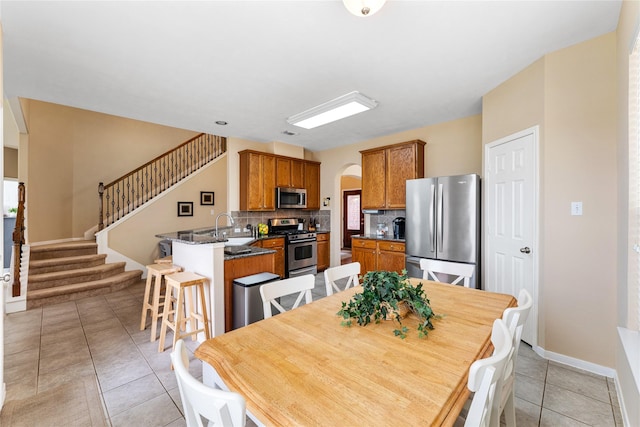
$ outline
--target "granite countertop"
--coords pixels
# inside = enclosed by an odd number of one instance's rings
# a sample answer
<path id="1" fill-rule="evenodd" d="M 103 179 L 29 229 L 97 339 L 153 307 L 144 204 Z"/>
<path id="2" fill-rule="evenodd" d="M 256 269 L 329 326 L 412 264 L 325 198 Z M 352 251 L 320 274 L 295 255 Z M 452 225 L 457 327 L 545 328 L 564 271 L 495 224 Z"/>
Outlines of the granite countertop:
<path id="1" fill-rule="evenodd" d="M 227 234 L 222 238 L 215 238 L 215 228 L 208 227 L 200 229 L 176 231 L 156 234 L 155 237 L 190 244 L 201 244 L 220 243 L 227 242 L 229 238 L 234 238 L 238 237 L 243 238 L 251 237 L 251 235 L 246 233 L 234 234 L 236 233 Z M 257 237 L 253 240 L 246 243 L 246 245 L 249 245 L 256 241 L 278 238 L 283 238 L 283 235 L 278 235 L 271 234 Z M 228 232 L 231 227 L 220 227 L 218 232 Z M 329 230 L 317 230 L 316 232 L 320 234 L 329 233 Z"/>
<path id="2" fill-rule="evenodd" d="M 394 241 L 398 242 L 405 243 L 405 239 L 394 238 L 392 235 L 388 236 L 379 236 L 375 234 L 367 234 L 365 235 L 356 235 L 352 236 L 353 238 L 368 239 L 375 240 Z"/>
<path id="3" fill-rule="evenodd" d="M 224 257 L 224 261 L 235 260 L 235 259 L 244 258 L 261 255 L 276 253 L 276 250 L 257 247 L 248 246 L 251 250 L 251 252 L 247 253 L 231 255 L 225 254 Z"/>
<path id="4" fill-rule="evenodd" d="M 214 229 L 205 229 L 201 230 L 188 230 L 165 233 L 156 234 L 156 237 L 189 244 L 205 244 L 225 242 L 228 239 L 220 239 L 214 236 Z"/>

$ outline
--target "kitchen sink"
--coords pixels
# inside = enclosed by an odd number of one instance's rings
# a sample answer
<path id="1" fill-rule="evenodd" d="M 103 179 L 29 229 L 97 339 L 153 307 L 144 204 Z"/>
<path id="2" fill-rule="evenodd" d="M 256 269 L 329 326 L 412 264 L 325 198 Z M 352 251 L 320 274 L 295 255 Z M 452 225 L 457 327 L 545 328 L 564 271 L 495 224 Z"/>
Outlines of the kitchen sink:
<path id="1" fill-rule="evenodd" d="M 255 238 L 251 237 L 228 237 L 226 243 L 225 241 L 225 246 L 235 246 L 246 245 L 251 242 L 255 240 Z"/>

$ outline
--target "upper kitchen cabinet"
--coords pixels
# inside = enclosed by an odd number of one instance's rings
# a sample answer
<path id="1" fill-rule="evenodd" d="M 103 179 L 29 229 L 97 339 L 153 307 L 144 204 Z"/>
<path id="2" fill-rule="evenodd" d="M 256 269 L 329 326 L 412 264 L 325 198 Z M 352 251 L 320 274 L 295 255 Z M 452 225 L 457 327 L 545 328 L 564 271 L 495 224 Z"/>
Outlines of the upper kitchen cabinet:
<path id="1" fill-rule="evenodd" d="M 304 163 L 306 163 L 302 160 L 291 159 L 282 157 L 276 157 L 276 187 L 300 188 L 304 188 L 305 184 Z"/>
<path id="2" fill-rule="evenodd" d="M 307 191 L 307 210 L 320 210 L 320 163 L 309 161 L 305 161 L 304 165 L 305 187 Z"/>
<path id="3" fill-rule="evenodd" d="M 392 145 L 361 151 L 362 157 L 362 209 L 404 209 L 406 205 L 406 179 L 424 178 L 424 142 L 419 139 Z"/>
<path id="4" fill-rule="evenodd" d="M 302 188 L 307 190 L 307 209 L 320 210 L 320 163 L 311 161 L 249 150 L 240 151 L 240 210 L 247 211 L 272 211 L 276 210 L 275 197 L 275 187 Z"/>
<path id="5" fill-rule="evenodd" d="M 249 211 L 275 211 L 276 164 L 276 159 L 274 155 L 247 150 L 239 152 L 240 158 L 240 210 Z"/>

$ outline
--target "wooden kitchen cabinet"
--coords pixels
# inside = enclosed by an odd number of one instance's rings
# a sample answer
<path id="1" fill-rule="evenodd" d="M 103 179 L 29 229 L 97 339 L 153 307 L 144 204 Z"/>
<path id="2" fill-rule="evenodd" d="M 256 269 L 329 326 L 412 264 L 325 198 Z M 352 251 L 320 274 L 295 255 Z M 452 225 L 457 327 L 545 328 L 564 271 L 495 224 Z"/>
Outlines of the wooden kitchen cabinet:
<path id="1" fill-rule="evenodd" d="M 386 241 L 377 241 L 378 254 L 378 258 L 377 262 L 378 270 L 383 270 L 394 271 L 401 273 L 403 269 L 405 269 L 405 243 Z"/>
<path id="2" fill-rule="evenodd" d="M 305 184 L 304 188 L 307 190 L 307 210 L 320 210 L 320 163 L 317 162 L 305 161 L 304 166 Z"/>
<path id="3" fill-rule="evenodd" d="M 264 248 L 276 250 L 274 258 L 274 273 L 280 275 L 281 279 L 285 277 L 285 242 L 284 238 L 271 238 L 259 240 L 251 246 L 258 246 Z"/>
<path id="4" fill-rule="evenodd" d="M 330 238 L 330 233 L 317 233 L 317 267 L 318 271 L 322 271 L 326 269 L 330 266 L 330 244 L 329 246 Z"/>
<path id="5" fill-rule="evenodd" d="M 362 209 L 402 209 L 406 207 L 406 179 L 424 178 L 424 148 L 425 142 L 418 140 L 414 140 L 397 144 L 361 151 L 362 159 Z"/>
<path id="6" fill-rule="evenodd" d="M 274 254 L 270 253 L 266 254 L 239 258 L 224 261 L 224 294 L 225 316 L 225 331 L 227 332 L 233 329 L 233 280 L 243 277 L 264 272 L 269 272 L 278 274 L 275 270 Z"/>
<path id="7" fill-rule="evenodd" d="M 373 209 L 384 208 L 386 204 L 386 185 L 385 183 L 386 157 L 384 149 L 367 152 L 362 152 L 362 181 L 361 203 L 363 209 Z"/>
<path id="8" fill-rule="evenodd" d="M 360 262 L 361 266 L 361 274 L 365 274 L 369 271 L 383 270 L 401 272 L 405 267 L 405 244 L 401 242 L 384 240 L 352 238 L 352 258 L 353 262 Z"/>
<path id="9" fill-rule="evenodd" d="M 281 157 L 276 157 L 276 187 L 301 188 L 305 188 L 304 161 Z"/>
<path id="10" fill-rule="evenodd" d="M 281 156 L 249 150 L 240 151 L 240 211 L 272 211 L 276 210 L 275 193 L 275 187 L 302 188 L 307 189 L 307 210 L 320 210 L 320 163 L 312 161 Z"/>
<path id="11" fill-rule="evenodd" d="M 240 157 L 240 210 L 247 211 L 275 211 L 275 156 L 263 153 L 246 150 L 239 153 Z"/>
<path id="12" fill-rule="evenodd" d="M 377 245 L 375 240 L 352 238 L 352 262 L 359 262 L 361 266 L 361 275 L 365 274 L 369 271 L 373 271 L 377 270 Z"/>

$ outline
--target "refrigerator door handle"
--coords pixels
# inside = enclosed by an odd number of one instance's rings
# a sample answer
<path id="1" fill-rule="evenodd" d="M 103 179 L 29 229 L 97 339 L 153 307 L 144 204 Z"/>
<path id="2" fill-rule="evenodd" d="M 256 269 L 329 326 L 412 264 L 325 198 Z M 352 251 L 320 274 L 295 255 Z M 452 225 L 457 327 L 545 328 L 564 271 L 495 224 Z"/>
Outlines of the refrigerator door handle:
<path id="1" fill-rule="evenodd" d="M 443 228 L 443 184 L 438 184 L 438 201 L 437 224 L 437 232 L 439 237 L 438 246 L 439 253 L 443 248 L 444 238 L 443 233 L 444 235 Z"/>
<path id="2" fill-rule="evenodd" d="M 432 195 L 428 212 L 429 212 L 429 234 L 431 237 L 431 246 L 430 250 L 435 252 L 436 242 L 435 223 L 435 219 L 434 215 L 435 211 L 436 197 L 435 186 L 433 183 L 431 186 L 431 195 Z"/>

